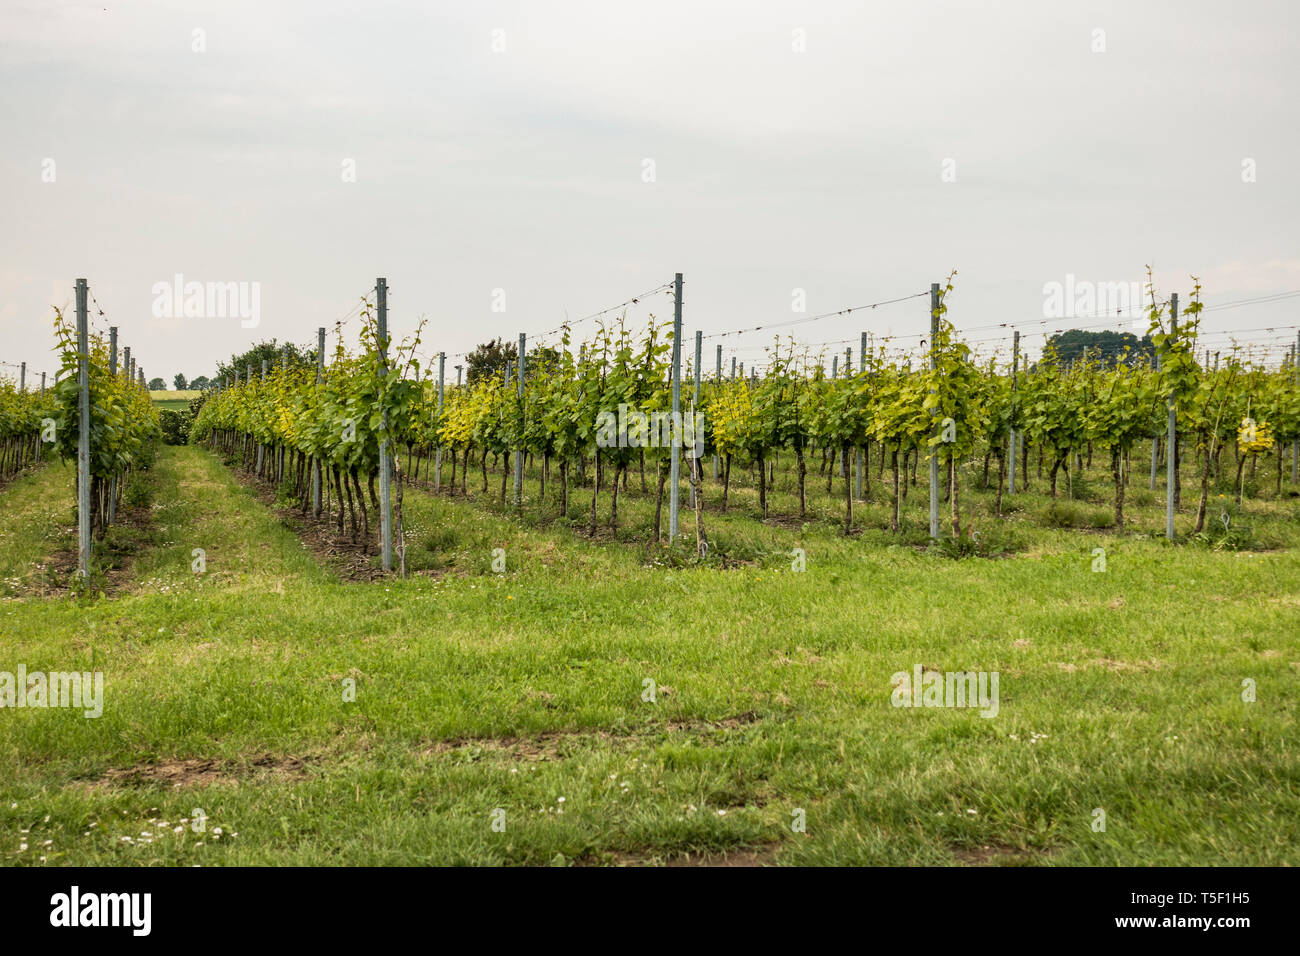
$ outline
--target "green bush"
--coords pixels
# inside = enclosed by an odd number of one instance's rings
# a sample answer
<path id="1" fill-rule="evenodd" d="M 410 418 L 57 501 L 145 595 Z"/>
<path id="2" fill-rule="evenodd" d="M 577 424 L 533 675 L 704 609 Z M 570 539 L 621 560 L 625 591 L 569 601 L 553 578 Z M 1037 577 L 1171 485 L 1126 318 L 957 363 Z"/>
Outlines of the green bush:
<path id="1" fill-rule="evenodd" d="M 1113 526 L 1114 516 L 1110 509 L 1092 507 L 1082 502 L 1065 499 L 1057 499 L 1050 502 L 1043 514 L 1043 521 L 1052 527 L 1078 529 L 1082 528 L 1103 529 Z"/>
<path id="2" fill-rule="evenodd" d="M 160 421 L 164 443 L 168 445 L 183 445 L 188 443 L 189 433 L 193 418 L 189 412 L 180 412 L 165 408 L 160 410 Z"/>
<path id="3" fill-rule="evenodd" d="M 1216 551 L 1242 551 L 1259 549 L 1262 545 L 1255 531 L 1254 523 L 1249 520 L 1243 509 L 1232 500 L 1219 499 L 1208 505 L 1204 529 L 1192 537 L 1194 541 Z"/>
<path id="4" fill-rule="evenodd" d="M 934 549 L 940 555 L 957 560 L 969 557 L 997 557 L 1025 549 L 1024 541 L 1007 525 L 996 521 L 979 528 L 972 523 L 962 528 L 957 536 L 941 531 L 939 539 L 934 543 Z"/>

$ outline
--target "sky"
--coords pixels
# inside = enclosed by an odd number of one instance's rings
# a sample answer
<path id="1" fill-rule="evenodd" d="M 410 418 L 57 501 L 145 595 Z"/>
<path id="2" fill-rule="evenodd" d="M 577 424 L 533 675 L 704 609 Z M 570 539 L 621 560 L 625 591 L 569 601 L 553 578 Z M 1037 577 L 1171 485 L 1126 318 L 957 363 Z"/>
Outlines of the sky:
<path id="1" fill-rule="evenodd" d="M 116 327 L 150 377 L 210 374 L 217 362 L 265 338 L 304 344 L 354 310 L 379 276 L 388 279 L 390 325 L 398 338 L 425 322 L 420 351 L 456 356 L 495 336 L 538 335 L 684 277 L 683 328 L 688 348 L 702 329 L 709 368 L 717 345 L 752 368 L 777 335 L 839 352 L 864 330 L 904 346 L 928 329 L 928 288 L 956 271 L 946 317 L 979 349 L 1009 348 L 1014 325 L 1032 353 L 1050 332 L 1079 325 L 1132 330 L 1134 323 L 1072 298 L 1073 316 L 1053 313 L 1049 288 L 1144 282 L 1150 265 L 1160 299 L 1203 285 L 1205 346 L 1217 350 L 1237 338 L 1279 350 L 1295 341 L 1300 311 L 1300 292 L 1300 130 L 1293 101 L 1300 78 L 1300 5 L 1283 2 L 968 3 L 714 2 L 302 2 L 78 3 L 3 0 L 0 16 L 0 361 L 53 373 L 53 308 L 72 310 L 77 277 L 90 283 L 93 328 Z M 178 275 L 200 288 L 232 282 L 256 311 L 203 300 L 191 315 L 167 293 Z M 630 324 L 672 317 L 672 302 L 662 290 L 627 308 Z M 831 311 L 906 297 L 902 302 L 796 324 Z M 354 345 L 357 318 L 343 332 Z"/>

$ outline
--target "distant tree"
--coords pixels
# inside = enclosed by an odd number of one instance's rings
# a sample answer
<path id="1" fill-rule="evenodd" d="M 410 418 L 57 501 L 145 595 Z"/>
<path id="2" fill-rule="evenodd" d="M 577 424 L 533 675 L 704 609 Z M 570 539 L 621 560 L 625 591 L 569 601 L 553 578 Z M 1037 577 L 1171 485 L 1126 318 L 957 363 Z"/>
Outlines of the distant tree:
<path id="1" fill-rule="evenodd" d="M 190 388 L 198 390 L 207 390 L 210 386 L 210 380 L 205 376 L 201 375 L 189 382 Z"/>
<path id="2" fill-rule="evenodd" d="M 242 354 L 232 355 L 229 361 L 219 363 L 213 380 L 219 382 L 225 381 L 229 377 L 238 376 L 241 380 L 245 375 L 246 369 L 250 368 L 255 376 L 260 374 L 262 362 L 264 358 L 270 368 L 286 360 L 291 365 L 315 367 L 317 362 L 315 348 L 299 347 L 291 343 L 279 344 L 276 339 L 256 344 Z"/>
<path id="3" fill-rule="evenodd" d="M 526 376 L 534 372 L 550 371 L 559 367 L 560 359 L 560 354 L 558 349 L 551 347 L 543 347 L 527 350 L 525 360 L 526 367 L 525 372 Z"/>
<path id="4" fill-rule="evenodd" d="M 514 365 L 517 355 L 517 345 L 503 340 L 494 339 L 485 344 L 481 344 L 466 356 L 466 384 L 473 384 L 482 378 L 495 376 L 500 379 L 507 364 Z"/>
<path id="5" fill-rule="evenodd" d="M 183 373 L 177 373 L 174 377 L 173 382 L 175 389 L 179 391 L 187 390 L 187 380 Z"/>
<path id="6" fill-rule="evenodd" d="M 1052 336 L 1046 344 L 1054 348 L 1060 360 L 1066 362 L 1078 360 L 1086 354 L 1099 360 L 1105 365 L 1113 365 L 1122 361 L 1126 364 L 1132 365 L 1145 359 L 1152 360 L 1154 356 L 1154 346 L 1147 334 L 1140 339 L 1130 332 L 1100 331 L 1073 329 Z"/>
<path id="7" fill-rule="evenodd" d="M 160 391 L 167 389 L 166 383 L 161 377 L 156 377 L 148 381 L 148 389 L 152 391 Z"/>

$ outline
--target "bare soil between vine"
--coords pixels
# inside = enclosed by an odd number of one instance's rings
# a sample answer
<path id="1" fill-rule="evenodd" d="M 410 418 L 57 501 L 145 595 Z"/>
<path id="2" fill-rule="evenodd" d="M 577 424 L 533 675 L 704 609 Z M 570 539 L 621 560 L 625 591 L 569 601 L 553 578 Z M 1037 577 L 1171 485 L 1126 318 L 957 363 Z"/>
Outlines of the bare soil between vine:
<path id="1" fill-rule="evenodd" d="M 308 764 L 300 758 L 260 754 L 243 761 L 223 760 L 212 758 L 167 759 L 121 768 L 110 768 L 94 781 L 86 781 L 85 785 L 91 790 L 118 787 L 139 787 L 164 786 L 174 790 L 205 788 L 211 786 L 237 786 L 244 782 L 268 778 L 301 779 L 307 775 Z"/>
<path id="2" fill-rule="evenodd" d="M 383 577 L 385 573 L 370 560 L 377 552 L 377 533 L 374 552 L 366 535 L 354 542 L 348 532 L 339 535 L 333 512 L 323 512 L 319 518 L 303 513 L 297 506 L 286 506 L 280 503 L 274 488 L 239 468 L 223 463 L 222 465 L 235 482 L 251 491 L 259 502 L 279 517 L 283 525 L 293 531 L 310 553 L 344 580 L 362 583 L 372 582 Z"/>
<path id="3" fill-rule="evenodd" d="M 714 721 L 700 719 L 672 721 L 645 727 L 615 731 L 597 728 L 582 730 L 556 730 L 524 735 L 495 737 L 490 736 L 453 738 L 432 742 L 420 752 L 426 756 L 439 756 L 452 753 L 475 754 L 480 752 L 505 754 L 515 761 L 530 762 L 564 759 L 569 753 L 585 744 L 608 746 L 612 744 L 635 745 L 664 733 L 694 733 L 706 736 L 719 732 L 726 733 L 758 722 L 764 719 L 753 710 Z"/>
<path id="4" fill-rule="evenodd" d="M 95 541 L 92 546 L 92 563 L 100 564 L 102 571 L 102 583 L 98 590 L 110 598 L 124 591 L 132 579 L 135 556 L 152 543 L 156 530 L 151 505 L 128 507 L 123 503 L 118 509 L 112 526 L 113 538 L 111 542 Z M 63 596 L 75 593 L 79 558 L 76 540 L 79 529 L 75 525 L 62 528 L 60 534 L 71 542 L 52 553 L 44 568 L 45 573 L 35 586 L 34 593 L 41 596 Z M 106 555 L 109 564 L 103 565 Z"/>

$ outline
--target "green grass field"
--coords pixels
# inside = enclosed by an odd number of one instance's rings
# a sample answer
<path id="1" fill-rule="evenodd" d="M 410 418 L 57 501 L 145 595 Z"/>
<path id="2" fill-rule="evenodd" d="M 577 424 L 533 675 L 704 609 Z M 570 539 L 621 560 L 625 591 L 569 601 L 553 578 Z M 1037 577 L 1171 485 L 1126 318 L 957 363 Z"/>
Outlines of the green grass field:
<path id="1" fill-rule="evenodd" d="M 181 412 L 188 411 L 191 399 L 201 394 L 198 390 L 167 390 L 165 391 L 154 391 L 149 394 L 156 408 Z"/>
<path id="2" fill-rule="evenodd" d="M 956 560 L 923 548 L 925 483 L 910 491 L 903 536 L 890 535 L 881 487 L 856 511 L 860 532 L 843 537 L 841 486 L 828 496 L 812 462 L 810 518 L 800 523 L 787 475 L 761 523 L 753 488 L 735 488 L 725 517 L 711 480 L 705 490 L 712 558 L 701 565 L 646 543 L 653 510 L 633 473 L 613 532 L 605 488 L 596 540 L 584 535 L 591 489 L 572 488 L 569 517 L 555 511 L 556 479 L 539 518 L 534 474 L 522 519 L 496 504 L 500 476 L 469 473 L 470 501 L 407 488 L 404 513 L 412 578 L 356 583 L 304 546 L 292 520 L 262 500 L 205 448 L 166 447 L 133 494 L 150 520 L 111 531 L 116 561 L 103 599 L 51 593 L 51 563 L 73 540 L 72 467 L 53 462 L 0 490 L 0 671 L 102 670 L 104 716 L 89 720 L 73 709 L 0 709 L 0 859 L 18 865 L 782 863 L 786 864 L 1300 864 L 1300 768 L 1296 717 L 1300 646 L 1300 498 L 1272 498 L 1268 479 L 1239 513 L 1216 495 L 1213 511 L 1250 528 L 1242 550 L 1163 542 L 1163 491 L 1150 492 L 1135 461 L 1126 535 L 1105 527 L 1109 486 L 1100 464 L 1054 509 L 1042 493 L 1008 499 L 1009 518 L 994 519 L 974 468 L 962 480 L 977 528 L 1007 544 L 1005 557 Z M 999 672 L 999 712 L 892 706 L 890 675 L 916 667 Z M 1195 488 L 1187 474 L 1179 532 L 1190 530 Z M 806 553 L 806 571 L 792 571 L 794 548 Z M 204 550 L 206 573 L 193 572 L 194 549 Z M 504 549 L 505 572 L 493 573 L 494 549 Z"/>

